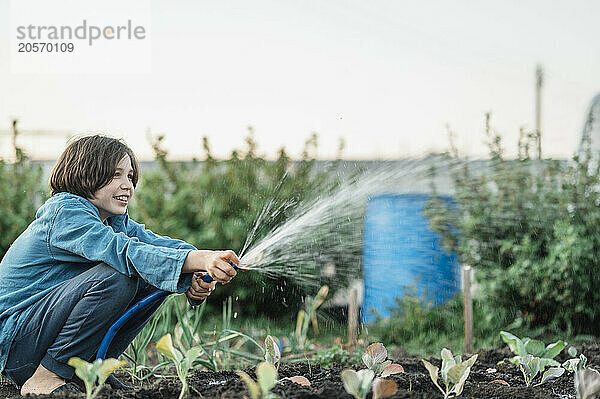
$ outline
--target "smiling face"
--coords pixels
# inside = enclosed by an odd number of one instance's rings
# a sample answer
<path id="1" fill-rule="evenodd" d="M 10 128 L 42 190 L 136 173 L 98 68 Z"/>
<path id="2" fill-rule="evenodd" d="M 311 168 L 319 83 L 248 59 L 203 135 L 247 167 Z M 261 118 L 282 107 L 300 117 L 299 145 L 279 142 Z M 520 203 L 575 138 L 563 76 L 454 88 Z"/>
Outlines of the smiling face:
<path id="1" fill-rule="evenodd" d="M 128 155 L 124 155 L 117 165 L 114 175 L 110 182 L 95 192 L 94 197 L 88 200 L 99 210 L 100 216 L 103 222 L 110 216 L 125 214 L 128 204 L 134 193 L 133 175 L 134 175 L 131 159 Z"/>

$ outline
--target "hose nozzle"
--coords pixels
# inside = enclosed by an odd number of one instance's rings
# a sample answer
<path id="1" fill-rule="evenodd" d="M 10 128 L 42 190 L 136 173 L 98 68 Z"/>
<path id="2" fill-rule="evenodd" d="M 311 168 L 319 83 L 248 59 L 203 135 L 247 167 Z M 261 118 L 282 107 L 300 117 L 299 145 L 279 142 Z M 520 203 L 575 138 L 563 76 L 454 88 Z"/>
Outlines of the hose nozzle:
<path id="1" fill-rule="evenodd" d="M 205 282 L 210 283 L 214 281 L 214 279 L 207 273 L 206 273 L 200 278 Z M 237 266 L 231 262 L 228 263 L 237 271 L 240 270 L 247 270 L 249 269 Z"/>

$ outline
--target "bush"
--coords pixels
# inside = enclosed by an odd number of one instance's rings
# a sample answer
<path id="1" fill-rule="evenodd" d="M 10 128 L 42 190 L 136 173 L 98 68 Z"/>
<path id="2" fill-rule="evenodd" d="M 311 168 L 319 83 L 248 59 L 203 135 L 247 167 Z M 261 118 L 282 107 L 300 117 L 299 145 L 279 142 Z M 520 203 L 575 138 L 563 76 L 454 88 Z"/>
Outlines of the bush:
<path id="1" fill-rule="evenodd" d="M 203 249 L 232 249 L 239 253 L 246 245 L 246 238 L 252 230 L 256 218 L 268 202 L 272 200 L 287 205 L 278 212 L 265 219 L 252 240 L 260 239 L 261 235 L 283 222 L 297 204 L 310 195 L 325 181 L 325 172 L 318 173 L 313 170 L 314 160 L 310 153 L 316 149 L 316 135 L 307 140 L 302 160 L 296 164 L 291 162 L 284 149 L 280 150 L 276 161 L 268 161 L 257 154 L 257 146 L 250 129 L 245 150 L 233 150 L 229 160 L 216 160 L 211 154 L 208 139 L 203 139 L 205 161 L 188 164 L 167 161 L 167 152 L 160 146 L 164 137 L 159 137 L 152 143 L 156 158 L 160 166 L 159 170 L 143 172 L 131 211 L 132 217 L 143 222 L 153 231 L 183 240 Z M 220 287 L 211 297 L 211 304 L 220 304 L 228 295 L 243 301 L 245 315 L 256 313 L 281 315 L 282 302 L 291 307 L 289 314 L 295 315 L 302 297 L 297 286 L 283 276 L 276 281 L 266 279 L 263 274 L 241 272 L 230 284 Z M 276 288 L 286 286 L 285 290 Z"/>
<path id="2" fill-rule="evenodd" d="M 41 167 L 31 165 L 26 155 L 20 148 L 15 147 L 16 159 L 14 163 L 7 163 L 0 159 L 0 259 L 2 258 L 12 243 L 27 227 L 33 221 L 37 209 L 47 197 L 46 191 L 41 183 L 42 173 Z M 12 127 L 16 130 L 16 121 Z"/>
<path id="3" fill-rule="evenodd" d="M 445 208 L 439 199 L 433 198 L 426 208 L 426 215 L 430 220 L 432 229 L 442 234 L 446 248 L 457 251 L 462 263 L 474 266 L 486 301 L 516 316 L 523 316 L 531 326 L 550 325 L 567 329 L 571 333 L 594 333 L 600 326 L 600 314 L 596 305 L 600 299 L 600 276 L 597 272 L 600 262 L 597 255 L 600 250 L 600 222 L 599 168 L 590 151 L 589 139 L 582 155 L 574 157 L 570 165 L 551 160 L 533 161 L 529 156 L 532 135 L 521 135 L 518 160 L 505 160 L 500 136 L 491 130 L 488 115 L 486 129 L 490 141 L 490 155 L 489 170 L 483 174 L 471 171 L 468 163 L 463 163 L 453 154 L 461 170 L 454 175 L 456 209 Z"/>

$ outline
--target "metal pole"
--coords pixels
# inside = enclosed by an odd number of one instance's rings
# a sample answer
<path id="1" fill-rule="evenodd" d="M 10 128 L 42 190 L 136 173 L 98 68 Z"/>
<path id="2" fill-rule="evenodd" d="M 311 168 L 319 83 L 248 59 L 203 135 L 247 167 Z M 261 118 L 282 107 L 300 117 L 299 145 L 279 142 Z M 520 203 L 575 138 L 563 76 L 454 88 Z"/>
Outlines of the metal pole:
<path id="1" fill-rule="evenodd" d="M 471 291 L 471 266 L 465 265 L 463 268 L 463 291 L 464 313 L 464 353 L 473 353 L 473 315 Z"/>
<path id="2" fill-rule="evenodd" d="M 537 142 L 538 159 L 542 160 L 541 137 L 541 89 L 543 85 L 543 70 L 542 66 L 538 64 L 536 68 L 536 92 L 535 115 L 535 130 Z"/>

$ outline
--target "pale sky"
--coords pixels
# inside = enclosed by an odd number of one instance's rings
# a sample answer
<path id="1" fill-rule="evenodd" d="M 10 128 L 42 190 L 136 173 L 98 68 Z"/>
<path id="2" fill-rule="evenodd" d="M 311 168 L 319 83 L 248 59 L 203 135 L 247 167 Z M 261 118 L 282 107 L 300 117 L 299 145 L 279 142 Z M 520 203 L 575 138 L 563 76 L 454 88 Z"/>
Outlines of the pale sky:
<path id="1" fill-rule="evenodd" d="M 227 156 L 234 147 L 241 147 L 249 125 L 254 128 L 260 152 L 271 158 L 282 145 L 296 158 L 311 131 L 319 134 L 319 159 L 334 157 L 340 136 L 346 140 L 345 159 L 378 159 L 417 156 L 447 148 L 446 124 L 456 132 L 459 151 L 474 158 L 486 155 L 483 130 L 484 112 L 492 111 L 494 126 L 504 135 L 509 154 L 515 154 L 519 127 L 534 128 L 535 64 L 544 66 L 545 80 L 542 95 L 543 155 L 559 158 L 570 157 L 578 145 L 586 111 L 592 97 L 600 91 L 600 1 L 546 1 L 364 1 L 317 0 L 190 1 L 152 1 L 149 38 L 152 46 L 152 73 L 120 75 L 12 74 L 8 65 L 9 39 L 9 1 L 0 1 L 0 130 L 7 130 L 11 117 L 19 117 L 21 129 L 48 129 L 78 133 L 98 131 L 125 138 L 141 159 L 152 158 L 145 131 L 167 135 L 166 145 L 174 159 L 201 155 L 201 136 L 208 135 L 216 156 Z M 58 156 L 64 143 L 28 146 L 34 157 L 46 150 Z M 94 1 L 92 7 L 102 7 L 102 2 Z"/>

